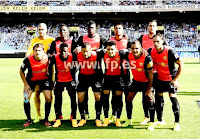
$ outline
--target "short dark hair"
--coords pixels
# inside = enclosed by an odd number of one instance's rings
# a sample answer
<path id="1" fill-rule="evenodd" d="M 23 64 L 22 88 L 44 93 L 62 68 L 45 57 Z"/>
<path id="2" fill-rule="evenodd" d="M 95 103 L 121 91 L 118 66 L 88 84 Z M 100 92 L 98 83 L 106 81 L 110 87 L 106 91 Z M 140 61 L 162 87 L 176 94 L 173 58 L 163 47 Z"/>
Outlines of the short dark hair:
<path id="1" fill-rule="evenodd" d="M 160 37 L 164 42 L 164 38 L 162 34 L 158 33 L 159 34 L 155 34 L 153 37 L 153 38 L 158 37 Z"/>
<path id="2" fill-rule="evenodd" d="M 111 46 L 115 45 L 116 48 L 116 42 L 113 40 L 108 40 L 106 43 L 106 48 L 107 46 Z"/>
<path id="3" fill-rule="evenodd" d="M 153 19 L 149 21 L 149 23 L 152 22 L 156 22 L 157 24 L 157 20 Z"/>
<path id="4" fill-rule="evenodd" d="M 96 27 L 96 23 L 92 20 L 91 20 L 87 23 L 87 27 L 88 27 L 93 24 L 95 24 Z"/>
<path id="5" fill-rule="evenodd" d="M 131 47 L 131 45 L 135 45 L 136 43 L 140 43 L 139 44 L 142 48 L 140 41 L 139 40 L 135 40 L 131 42 L 130 45 Z"/>
<path id="6" fill-rule="evenodd" d="M 33 50 L 36 48 L 42 48 L 44 51 L 44 45 L 42 43 L 38 43 L 33 46 Z"/>
<path id="7" fill-rule="evenodd" d="M 87 46 L 91 46 L 90 43 L 86 42 L 82 44 L 81 48 L 86 48 Z"/>
<path id="8" fill-rule="evenodd" d="M 121 22 L 116 22 L 115 24 L 114 22 L 114 27 L 118 25 L 124 26 L 123 25 L 123 23 Z"/>
<path id="9" fill-rule="evenodd" d="M 69 31 L 67 25 L 63 23 L 59 24 L 59 28 L 58 26 L 60 33 L 62 29 L 62 27 L 67 27 L 68 32 Z"/>
<path id="10" fill-rule="evenodd" d="M 66 47 L 68 48 L 69 46 L 69 44 L 65 43 L 61 43 L 60 45 L 60 49 Z"/>

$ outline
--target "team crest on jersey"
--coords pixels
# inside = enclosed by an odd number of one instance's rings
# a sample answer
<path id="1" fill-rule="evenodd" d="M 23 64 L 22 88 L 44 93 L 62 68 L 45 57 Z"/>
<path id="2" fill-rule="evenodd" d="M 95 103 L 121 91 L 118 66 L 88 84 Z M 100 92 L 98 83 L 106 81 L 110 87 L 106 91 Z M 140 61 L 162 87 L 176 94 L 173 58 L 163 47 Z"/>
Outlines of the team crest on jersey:
<path id="1" fill-rule="evenodd" d="M 116 58 L 117 63 L 120 59 L 121 58 Z"/>
<path id="2" fill-rule="evenodd" d="M 139 64 L 142 68 L 143 64 L 141 61 Z"/>
<path id="3" fill-rule="evenodd" d="M 165 56 L 162 58 L 166 61 L 167 60 L 167 56 Z"/>

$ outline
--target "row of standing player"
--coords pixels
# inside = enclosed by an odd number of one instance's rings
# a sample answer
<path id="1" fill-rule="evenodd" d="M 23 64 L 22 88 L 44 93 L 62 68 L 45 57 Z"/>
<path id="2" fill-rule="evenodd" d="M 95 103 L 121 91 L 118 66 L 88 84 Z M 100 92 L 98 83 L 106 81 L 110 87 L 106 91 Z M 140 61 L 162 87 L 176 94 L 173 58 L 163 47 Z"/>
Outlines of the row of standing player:
<path id="1" fill-rule="evenodd" d="M 88 42 L 93 49 L 102 48 L 106 41 L 96 33 L 96 24 L 91 20 L 88 25 L 88 35 L 79 38 L 78 45 L 82 46 L 83 42 Z M 58 52 L 60 44 L 63 42 L 69 44 L 69 51 L 74 52 L 73 50 L 75 49 L 77 44 L 72 39 L 68 39 L 68 29 L 65 25 L 61 25 L 60 32 L 60 37 L 51 43 L 51 45 L 49 53 L 53 54 L 54 53 Z M 128 46 L 128 42 L 129 43 L 126 36 L 123 36 L 123 24 L 116 24 L 114 29 L 115 37 L 109 39 L 115 41 L 116 45 L 116 49 L 120 50 L 121 49 L 125 49 L 131 46 L 131 51 L 137 49 L 132 48 L 132 45 L 137 47 L 141 45 L 137 41 Z M 112 100 L 113 115 L 111 117 L 111 121 L 117 114 L 116 125 L 120 127 L 121 125 L 119 118 L 121 114 L 120 113 L 121 105 L 122 107 L 121 100 L 121 91 L 119 88 L 117 91 L 114 85 L 115 91 L 113 88 L 112 91 L 114 92 Z M 156 33 L 157 25 L 156 21 L 151 21 L 148 26 L 149 34 L 143 36 L 139 39 L 141 43 L 143 48 L 149 48 L 154 46 L 153 37 Z M 129 93 L 125 88 L 126 102 L 127 116 L 128 120 L 121 126 L 127 126 L 132 123 L 131 119 L 132 111 L 132 100 L 137 92 L 142 90 L 131 90 L 134 92 Z M 87 108 L 88 110 L 87 102 L 88 98 L 87 97 L 88 93 L 85 93 L 86 90 L 80 90 L 83 92 L 78 93 L 79 103 L 81 103 L 80 107 L 83 106 L 83 108 L 78 108 L 80 109 L 81 117 L 80 125 L 84 125 L 86 122 L 85 118 L 83 115 L 88 113 Z M 37 42 L 43 43 L 47 44 L 48 43 L 47 39 L 49 39 L 49 43 L 52 39 L 48 37 L 42 39 L 41 37 L 44 34 L 46 25 L 42 24 L 38 25 L 39 36 L 32 40 L 32 45 Z M 164 102 L 162 95 L 157 95 L 163 93 L 156 93 L 156 97 L 158 101 L 157 109 L 158 121 L 161 121 L 156 123 L 161 124 L 165 122 L 162 119 L 162 111 Z M 149 120 L 149 112 L 151 117 L 151 113 L 148 107 L 147 98 L 153 98 L 151 97 L 145 97 L 145 93 L 143 90 L 143 107 L 145 115 L 144 121 L 140 124 L 146 124 Z M 177 108 L 179 106 L 177 100 L 172 100 L 171 98 L 176 98 L 175 93 L 170 93 L 170 98 L 173 105 L 173 111 L 176 104 Z M 108 115 L 104 110 L 105 118 L 104 122 L 102 125 L 105 126 L 109 124 Z M 107 89 L 103 94 L 103 100 L 109 99 L 109 92 Z M 62 119 L 62 112 L 58 113 L 55 119 Z M 39 122 L 41 118 L 40 112 L 36 111 L 38 112 L 38 118 L 35 119 L 35 122 Z M 175 115 L 176 127 L 180 127 L 179 123 Z M 150 130 L 155 128 L 151 128 L 156 124 L 150 124 Z M 94 99 L 98 100 L 98 94 L 97 92 Z M 97 121 L 96 124 L 101 126 L 100 121 Z M 106 109 L 109 104 L 103 104 Z M 34 100 L 39 100 L 36 96 Z M 61 96 L 59 100 L 62 101 L 62 96 Z M 154 111 L 154 107 L 152 107 L 152 112 Z M 179 116 L 179 109 L 178 111 L 178 118 Z M 141 52 L 140 48 L 138 53 Z M 35 93 L 37 97 L 38 93 Z M 37 103 L 36 106 L 40 106 Z M 175 82 L 176 80 L 178 78 L 175 78 Z M 159 106 L 159 102 L 160 104 L 162 106 Z M 150 104 L 153 106 L 153 103 Z M 134 75 L 134 79 L 136 78 Z M 84 95 L 86 96 L 84 99 Z M 99 119 L 98 117 L 97 115 L 97 119 Z M 154 121 L 154 118 L 150 118 L 153 119 Z M 29 51 L 30 54 L 30 48 Z M 108 102 L 104 101 L 102 102 Z M 177 113 L 177 111 L 174 112 Z M 180 63 L 182 62 L 177 62 Z M 150 96 L 152 95 L 147 95 Z"/>

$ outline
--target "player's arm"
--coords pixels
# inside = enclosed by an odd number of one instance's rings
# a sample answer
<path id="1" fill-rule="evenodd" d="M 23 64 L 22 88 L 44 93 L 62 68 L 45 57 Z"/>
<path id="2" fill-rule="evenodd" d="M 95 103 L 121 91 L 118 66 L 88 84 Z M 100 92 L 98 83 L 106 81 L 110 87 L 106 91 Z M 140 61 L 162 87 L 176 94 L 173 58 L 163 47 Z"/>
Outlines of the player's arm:
<path id="1" fill-rule="evenodd" d="M 47 54 L 54 55 L 55 55 L 56 51 L 56 43 L 57 42 L 53 41 L 50 46 L 49 51 L 48 49 Z"/>
<path id="2" fill-rule="evenodd" d="M 53 81 L 54 77 L 54 68 L 53 68 L 55 64 L 55 56 L 51 56 L 53 57 L 49 57 L 49 63 L 48 67 L 49 77 L 49 81 L 53 82 L 54 80 Z"/>
<path id="3" fill-rule="evenodd" d="M 25 77 L 25 73 L 24 73 L 27 68 L 28 62 L 29 62 L 28 59 L 29 58 L 25 58 L 21 66 L 20 71 L 20 76 L 24 84 L 24 91 L 29 92 L 31 89 L 27 82 Z"/>
<path id="4" fill-rule="evenodd" d="M 178 83 L 177 79 L 178 79 L 182 71 L 184 65 L 182 61 L 180 60 L 179 56 L 174 50 L 170 49 L 169 53 L 172 55 L 169 57 L 172 57 L 172 60 L 175 61 L 175 62 L 178 66 L 178 70 L 176 75 L 174 79 L 169 83 L 172 84 L 177 88 L 178 88 Z"/>
<path id="5" fill-rule="evenodd" d="M 151 101 L 153 99 L 153 95 L 151 91 L 151 89 L 153 82 L 153 62 L 151 57 L 149 56 L 147 56 L 145 60 L 147 61 L 147 66 L 146 64 L 147 69 L 148 79 L 147 92 L 146 90 L 145 96 L 147 96 Z"/>
<path id="6" fill-rule="evenodd" d="M 101 35 L 100 40 L 100 49 L 102 49 L 106 47 L 106 42 L 107 40 L 103 37 Z"/>
<path id="7" fill-rule="evenodd" d="M 33 52 L 33 42 L 31 40 L 31 45 L 29 46 L 27 51 L 25 55 L 25 57 L 26 57 L 30 56 Z"/>
<path id="8" fill-rule="evenodd" d="M 145 61 L 146 68 L 148 76 L 148 82 L 147 89 L 145 95 L 148 99 L 153 100 L 153 95 L 151 91 L 151 89 L 153 82 L 153 61 L 151 57 L 150 56 L 146 56 Z"/>
<path id="9" fill-rule="evenodd" d="M 77 71 L 76 66 L 76 62 L 78 61 L 73 60 L 72 63 L 71 67 L 70 68 L 71 75 L 73 79 L 72 84 L 73 85 L 75 86 L 76 84 L 76 73 Z M 74 57 L 72 58 L 74 59 Z M 76 60 L 77 60 L 77 59 L 76 58 Z"/>
<path id="10" fill-rule="evenodd" d="M 130 69 L 129 71 L 130 67 L 129 69 L 128 57 L 128 53 L 129 53 L 128 49 L 121 49 L 123 50 L 119 50 L 119 52 L 122 64 L 121 63 L 122 69 L 122 70 L 121 74 L 122 72 L 121 76 L 126 86 L 129 86 L 131 82 L 130 77 Z M 126 72 L 123 71 L 126 70 Z"/>
<path id="11" fill-rule="evenodd" d="M 72 52 L 76 54 L 81 50 L 81 47 L 83 43 L 83 36 L 81 36 L 75 44 L 75 40 L 72 44 L 73 44 L 72 48 L 73 46 L 73 51 Z"/>

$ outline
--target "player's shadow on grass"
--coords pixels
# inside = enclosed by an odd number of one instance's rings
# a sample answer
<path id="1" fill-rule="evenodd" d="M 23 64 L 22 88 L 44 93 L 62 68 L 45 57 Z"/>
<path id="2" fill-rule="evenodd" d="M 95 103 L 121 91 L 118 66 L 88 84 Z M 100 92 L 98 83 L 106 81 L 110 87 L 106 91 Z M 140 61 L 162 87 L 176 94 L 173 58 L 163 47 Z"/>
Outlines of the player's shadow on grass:
<path id="1" fill-rule="evenodd" d="M 142 125 L 139 125 L 139 122 L 133 122 L 133 125 L 131 125 L 127 127 L 120 127 L 122 128 L 116 127 L 114 123 L 112 123 L 107 127 L 96 127 L 95 122 L 95 120 L 88 120 L 86 124 L 82 127 L 74 128 L 71 126 L 71 121 L 69 120 L 62 120 L 62 125 L 57 128 L 50 127 L 46 127 L 44 124 L 44 120 L 43 120 L 38 123 L 34 123 L 28 127 L 23 127 L 24 120 L 18 120 L 14 119 L 12 120 L 0 120 L 0 130 L 1 132 L 8 131 L 17 131 L 24 130 L 27 132 L 37 132 L 54 131 L 58 131 L 83 130 L 88 130 L 93 129 L 91 130 L 98 129 L 96 130 L 114 129 L 147 129 L 147 124 L 146 126 Z M 122 123 L 124 122 L 123 120 Z M 53 122 L 52 123 L 53 125 Z"/>
<path id="2" fill-rule="evenodd" d="M 195 96 L 200 95 L 200 92 L 178 92 L 178 95 L 190 95 Z"/>

